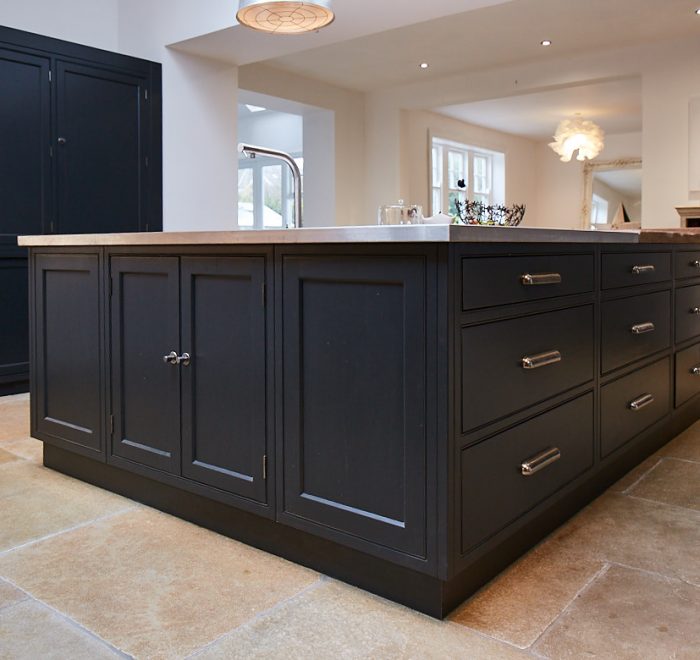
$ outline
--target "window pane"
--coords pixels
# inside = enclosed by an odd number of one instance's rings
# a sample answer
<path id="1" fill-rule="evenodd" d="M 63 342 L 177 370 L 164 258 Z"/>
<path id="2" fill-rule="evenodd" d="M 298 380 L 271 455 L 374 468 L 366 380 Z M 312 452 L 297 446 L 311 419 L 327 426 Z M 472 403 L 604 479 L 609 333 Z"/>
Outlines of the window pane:
<path id="1" fill-rule="evenodd" d="M 282 210 L 282 165 L 275 165 L 273 166 L 262 167 L 263 198 L 264 202 L 263 215 L 263 227 L 283 227 Z"/>
<path id="2" fill-rule="evenodd" d="M 254 226 L 254 206 L 253 183 L 253 172 L 252 168 L 239 168 L 238 175 L 238 225 L 242 227 L 250 227 Z"/>
<path id="3" fill-rule="evenodd" d="M 450 189 L 458 189 L 457 181 L 466 177 L 466 153 L 450 150 L 448 153 L 448 185 Z"/>
<path id="4" fill-rule="evenodd" d="M 455 200 L 459 200 L 463 203 L 466 199 L 466 194 L 463 192 L 449 192 L 449 206 L 448 215 L 457 215 L 457 210 Z"/>
<path id="5" fill-rule="evenodd" d="M 442 192 L 440 188 L 433 188 L 432 195 L 432 211 L 433 215 L 434 215 L 442 211 Z"/>
<path id="6" fill-rule="evenodd" d="M 442 149 L 437 147 L 432 147 L 432 186 L 437 187 L 442 187 Z"/>
<path id="7" fill-rule="evenodd" d="M 490 183 L 490 157 L 480 154 L 475 154 L 473 159 L 474 165 L 474 191 L 478 194 L 489 195 L 491 186 Z"/>

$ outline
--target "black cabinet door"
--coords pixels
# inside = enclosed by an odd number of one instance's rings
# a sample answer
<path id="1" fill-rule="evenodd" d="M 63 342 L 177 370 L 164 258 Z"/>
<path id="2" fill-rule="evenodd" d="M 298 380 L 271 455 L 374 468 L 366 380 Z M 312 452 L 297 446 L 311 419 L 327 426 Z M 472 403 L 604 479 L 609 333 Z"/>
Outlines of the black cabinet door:
<path id="1" fill-rule="evenodd" d="M 58 61 L 56 75 L 56 132 L 58 214 L 57 231 L 63 233 L 123 232 L 145 230 L 146 190 L 144 175 L 144 141 L 146 133 L 143 123 L 144 79 L 96 67 Z"/>
<path id="2" fill-rule="evenodd" d="M 282 449 L 284 458 L 284 482 L 281 520 L 322 535 L 348 542 L 353 536 L 355 546 L 379 555 L 386 548 L 419 558 L 426 557 L 426 293 L 426 265 L 423 257 L 289 257 L 284 259 L 281 326 L 283 355 L 281 391 L 283 399 Z"/>
<path id="3" fill-rule="evenodd" d="M 28 261 L 23 250 L 16 248 L 4 248 L 0 245 L 0 315 L 2 319 L 2 329 L 0 345 L 0 393 L 7 384 L 27 380 L 29 368 L 28 343 Z"/>
<path id="4" fill-rule="evenodd" d="M 50 173 L 49 143 L 50 119 L 49 82 L 49 59 L 24 54 L 0 48 L 0 235 L 40 234 L 49 229 Z"/>
<path id="5" fill-rule="evenodd" d="M 35 260 L 34 275 L 35 294 L 33 303 L 36 335 L 34 377 L 33 426 L 37 436 L 48 443 L 86 455 L 103 457 L 104 453 L 103 430 L 103 405 L 101 373 L 102 355 L 102 319 L 100 297 L 99 255 L 95 254 L 75 255 L 38 255 Z"/>
<path id="6" fill-rule="evenodd" d="M 180 353 L 178 257 L 112 257 L 111 262 L 112 292 L 111 302 L 112 390 L 112 413 L 114 417 L 114 429 L 112 437 L 112 454 L 150 467 L 177 474 L 180 470 L 180 366 L 165 362 L 163 357 L 172 352 Z"/>
<path id="7" fill-rule="evenodd" d="M 182 349 L 191 355 L 191 364 L 181 367 L 182 387 L 182 474 L 189 478 L 261 502 L 266 502 L 265 474 L 266 436 L 266 322 L 264 293 L 265 257 L 182 257 L 181 265 Z"/>

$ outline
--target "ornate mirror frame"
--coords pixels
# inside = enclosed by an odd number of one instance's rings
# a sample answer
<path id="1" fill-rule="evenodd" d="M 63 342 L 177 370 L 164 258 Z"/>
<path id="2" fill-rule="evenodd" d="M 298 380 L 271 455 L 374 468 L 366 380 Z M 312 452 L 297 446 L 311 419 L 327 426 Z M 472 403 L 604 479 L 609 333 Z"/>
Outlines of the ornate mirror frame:
<path id="1" fill-rule="evenodd" d="M 584 181 L 583 192 L 583 200 L 581 212 L 581 225 L 583 229 L 590 229 L 590 216 L 593 192 L 593 180 L 595 172 L 623 169 L 641 169 L 642 165 L 642 158 L 626 158 L 606 161 L 595 161 L 597 162 L 586 161 L 583 168 Z"/>

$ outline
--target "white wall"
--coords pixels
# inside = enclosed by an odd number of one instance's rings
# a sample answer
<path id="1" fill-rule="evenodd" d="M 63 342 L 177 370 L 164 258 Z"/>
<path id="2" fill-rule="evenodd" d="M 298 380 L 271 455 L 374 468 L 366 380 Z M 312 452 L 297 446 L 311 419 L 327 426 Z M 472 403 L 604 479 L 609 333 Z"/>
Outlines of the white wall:
<path id="1" fill-rule="evenodd" d="M 337 222 L 336 189 L 336 172 L 337 166 L 335 114 L 330 111 L 319 110 L 304 115 L 304 146 L 304 203 L 303 226 L 333 226 Z"/>
<path id="2" fill-rule="evenodd" d="M 321 226 L 365 224 L 364 203 L 364 178 L 365 160 L 364 137 L 364 98 L 363 94 L 295 75 L 260 64 L 239 67 L 239 85 L 241 89 L 274 96 L 333 111 L 334 115 L 333 139 L 335 154 L 335 172 L 334 177 L 335 205 L 307 209 L 306 216 L 311 223 Z M 325 159 L 315 164 L 310 156 L 305 161 L 305 176 L 308 186 L 313 186 L 315 180 L 320 187 L 326 185 L 323 179 L 317 179 L 319 168 Z M 330 132 L 330 125 L 326 125 L 325 131 Z M 305 134 L 313 131 L 305 127 Z"/>
<path id="3" fill-rule="evenodd" d="M 94 47 L 115 51 L 118 47 L 118 0 L 4 0 L 0 5 L 0 25 L 14 28 Z"/>
<path id="4" fill-rule="evenodd" d="M 402 115 L 403 135 L 401 157 L 402 169 L 406 171 L 402 177 L 401 197 L 407 202 L 422 205 L 427 215 L 430 204 L 430 135 L 505 153 L 506 171 L 505 204 L 525 204 L 527 208 L 525 224 L 537 217 L 537 199 L 535 194 L 536 174 L 534 165 L 536 143 L 531 140 L 477 126 L 427 111 L 404 111 Z M 387 198 L 383 203 L 395 201 Z"/>
<path id="5" fill-rule="evenodd" d="M 643 222 L 644 226 L 678 226 L 679 220 L 673 207 L 691 198 L 688 183 L 688 102 L 690 97 L 700 95 L 700 39 L 688 39 L 586 54 L 534 63 L 527 63 L 485 71 L 469 72 L 381 90 L 368 95 L 366 115 L 367 155 L 367 215 L 380 203 L 400 197 L 407 184 L 402 170 L 401 141 L 398 117 L 401 110 L 423 109 L 548 90 L 589 81 L 601 81 L 630 76 L 642 76 L 643 98 Z M 543 190 L 538 195 L 536 224 L 544 226 L 578 226 L 579 210 L 563 211 L 566 203 L 580 210 L 582 191 L 582 175 L 556 169 L 556 156 L 550 152 L 555 162 L 544 161 L 545 149 L 538 150 L 541 170 L 556 173 L 558 182 L 547 195 Z M 612 157 L 611 141 L 601 158 Z M 533 222 L 532 214 L 528 213 L 528 222 Z"/>
<path id="6" fill-rule="evenodd" d="M 536 178 L 537 216 L 530 218 L 530 223 L 536 226 L 544 227 L 567 228 L 589 226 L 581 219 L 581 211 L 583 203 L 584 183 L 583 164 L 575 159 L 568 163 L 561 162 L 558 155 L 550 149 L 547 142 L 538 142 L 536 149 Z M 602 161 L 629 158 L 640 158 L 642 154 L 642 132 L 606 135 L 605 148 L 597 160 Z"/>
<path id="7" fill-rule="evenodd" d="M 302 116 L 288 113 L 274 112 L 267 112 L 238 118 L 238 141 L 254 145 L 264 146 L 285 151 L 293 154 L 302 152 L 304 147 L 303 129 L 304 125 L 304 120 Z"/>

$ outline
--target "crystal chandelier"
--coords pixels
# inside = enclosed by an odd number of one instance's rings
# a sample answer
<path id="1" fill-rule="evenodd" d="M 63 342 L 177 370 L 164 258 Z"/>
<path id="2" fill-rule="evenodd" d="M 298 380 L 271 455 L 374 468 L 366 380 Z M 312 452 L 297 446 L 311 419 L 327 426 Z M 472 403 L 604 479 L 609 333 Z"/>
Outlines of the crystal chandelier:
<path id="1" fill-rule="evenodd" d="M 574 152 L 578 151 L 577 160 L 582 161 L 595 158 L 604 149 L 604 131 L 596 124 L 589 120 L 584 120 L 580 115 L 574 118 L 562 120 L 557 127 L 554 139 L 549 145 L 561 158 L 562 162 L 571 162 Z"/>
<path id="2" fill-rule="evenodd" d="M 335 17 L 331 7 L 331 0 L 300 1 L 296 0 L 240 0 L 239 7 L 236 17 L 239 23 L 256 30 L 268 33 L 281 34 L 299 34 L 318 30 L 330 24 Z"/>

